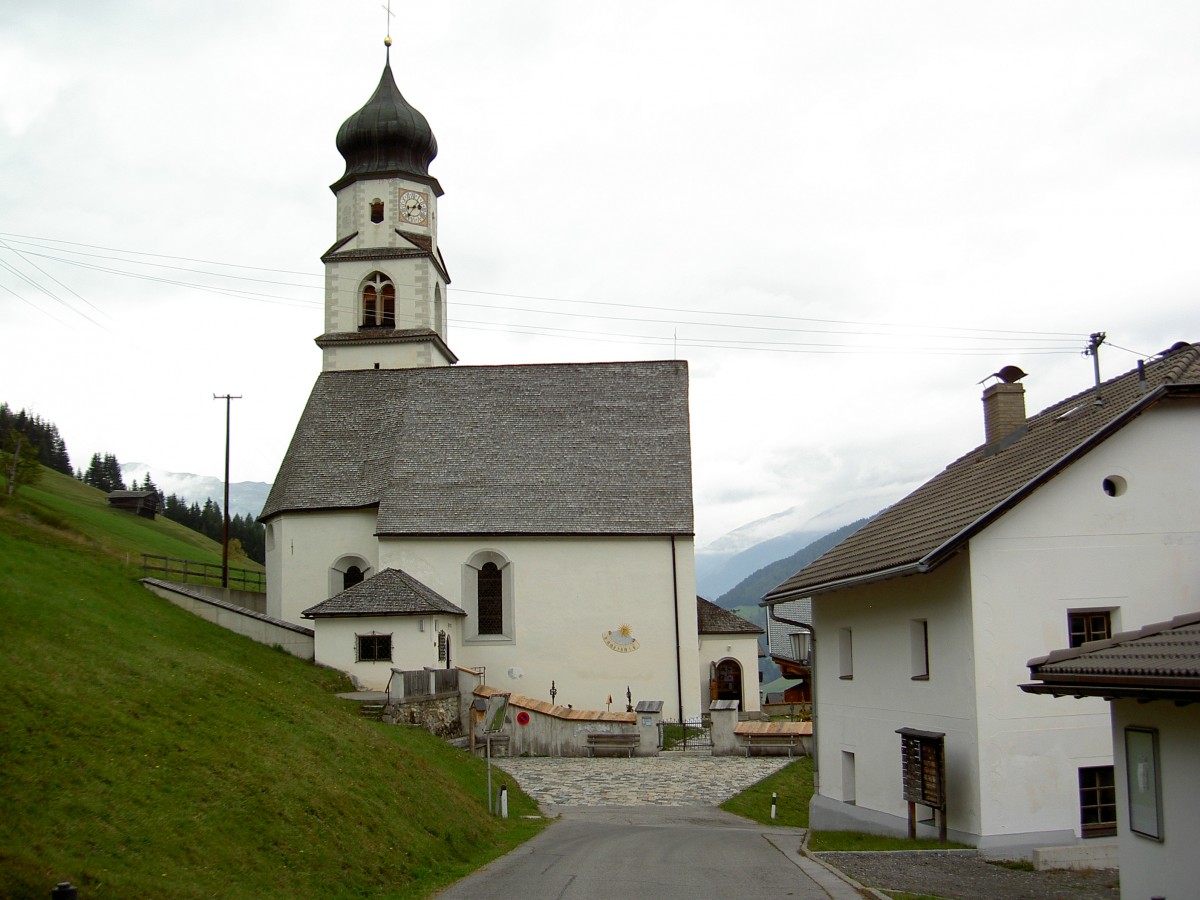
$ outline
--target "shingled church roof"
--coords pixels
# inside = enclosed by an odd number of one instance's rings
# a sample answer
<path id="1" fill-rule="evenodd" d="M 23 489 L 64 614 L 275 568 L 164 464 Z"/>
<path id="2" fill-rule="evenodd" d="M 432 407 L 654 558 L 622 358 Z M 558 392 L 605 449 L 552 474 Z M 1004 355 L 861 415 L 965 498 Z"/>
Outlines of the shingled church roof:
<path id="1" fill-rule="evenodd" d="M 683 361 L 330 371 L 319 375 L 261 516 L 265 520 L 286 511 L 376 508 L 378 535 L 533 534 L 692 534 L 693 524 L 687 366 Z"/>
<path id="2" fill-rule="evenodd" d="M 927 572 L 962 548 L 968 540 L 1075 460 L 1153 405 L 1171 396 L 1200 396 L 1200 345 L 1179 343 L 1138 369 L 1102 383 L 1098 405 L 1094 388 L 1068 398 L 1035 415 L 1007 439 L 977 447 L 766 595 L 763 604 L 826 592 L 864 581 Z"/>

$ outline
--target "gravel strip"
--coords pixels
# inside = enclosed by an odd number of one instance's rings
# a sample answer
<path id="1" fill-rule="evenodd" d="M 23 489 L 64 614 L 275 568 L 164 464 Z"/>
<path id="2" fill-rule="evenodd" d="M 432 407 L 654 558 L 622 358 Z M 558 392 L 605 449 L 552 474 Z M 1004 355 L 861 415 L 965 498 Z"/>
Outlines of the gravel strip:
<path id="1" fill-rule="evenodd" d="M 985 898 L 989 900 L 1120 900 L 1118 870 L 1106 869 L 1079 871 L 1072 870 L 1024 871 L 1010 869 L 969 854 L 952 854 L 935 851 L 899 852 L 822 852 L 813 855 L 845 873 L 864 885 L 878 889 L 936 896 L 950 900 Z"/>

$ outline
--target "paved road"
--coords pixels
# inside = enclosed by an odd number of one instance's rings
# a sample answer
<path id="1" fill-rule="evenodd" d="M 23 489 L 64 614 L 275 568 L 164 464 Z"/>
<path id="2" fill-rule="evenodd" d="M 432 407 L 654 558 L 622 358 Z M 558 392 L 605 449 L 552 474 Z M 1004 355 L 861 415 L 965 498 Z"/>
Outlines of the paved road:
<path id="1" fill-rule="evenodd" d="M 700 898 L 788 897 L 808 900 L 860 900 L 861 895 L 825 867 L 796 853 L 803 833 L 801 829 L 772 829 L 724 812 L 712 806 L 643 805 L 626 807 L 554 807 L 543 811 L 560 817 L 544 833 L 441 893 L 442 900 L 491 900 L 498 897 L 519 897 L 525 900 L 574 900 L 649 897 L 659 900 L 696 900 Z"/>

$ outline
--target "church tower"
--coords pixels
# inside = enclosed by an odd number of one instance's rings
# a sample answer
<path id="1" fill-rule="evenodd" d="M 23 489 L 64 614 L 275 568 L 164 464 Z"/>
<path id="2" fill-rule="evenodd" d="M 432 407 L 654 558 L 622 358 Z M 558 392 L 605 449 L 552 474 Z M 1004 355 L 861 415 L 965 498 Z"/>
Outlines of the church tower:
<path id="1" fill-rule="evenodd" d="M 437 243 L 438 199 L 444 192 L 427 168 L 437 154 L 437 143 L 426 118 L 403 98 L 391 72 L 390 52 L 377 89 L 365 105 L 343 122 L 335 142 L 346 163 L 345 173 L 331 187 L 337 202 L 336 243 L 321 257 L 325 267 L 325 333 L 315 340 L 323 351 L 322 371 L 361 369 L 395 369 L 451 365 L 458 360 L 447 345 L 446 288 L 450 280 Z"/>

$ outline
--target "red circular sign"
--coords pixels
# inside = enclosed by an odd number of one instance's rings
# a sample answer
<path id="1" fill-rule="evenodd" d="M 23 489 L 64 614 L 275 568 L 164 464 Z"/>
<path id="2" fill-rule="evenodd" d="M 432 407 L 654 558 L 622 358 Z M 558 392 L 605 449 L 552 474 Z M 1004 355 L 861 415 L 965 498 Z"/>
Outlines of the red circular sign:
<path id="1" fill-rule="evenodd" d="M 524 726 L 528 724 L 530 720 L 530 717 L 528 713 L 524 711 L 522 711 L 517 714 L 516 720 L 518 724 Z"/>

